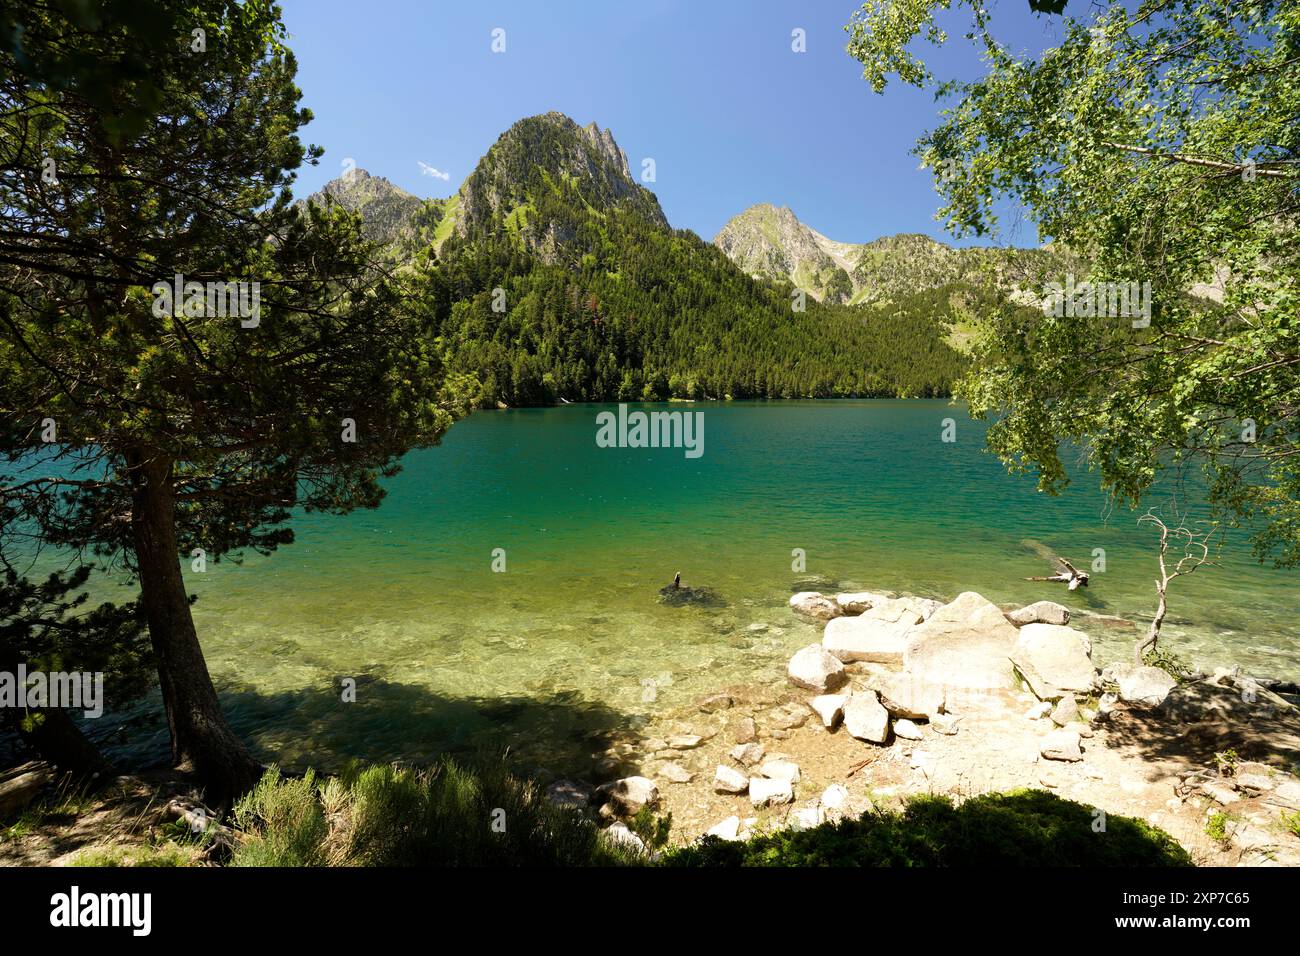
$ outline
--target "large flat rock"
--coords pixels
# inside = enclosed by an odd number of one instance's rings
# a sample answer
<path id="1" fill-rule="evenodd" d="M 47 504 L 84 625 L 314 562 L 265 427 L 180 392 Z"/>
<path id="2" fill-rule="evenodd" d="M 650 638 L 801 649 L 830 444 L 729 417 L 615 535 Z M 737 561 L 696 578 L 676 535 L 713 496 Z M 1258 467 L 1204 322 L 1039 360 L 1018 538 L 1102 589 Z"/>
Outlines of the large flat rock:
<path id="1" fill-rule="evenodd" d="M 1091 658 L 1091 643 L 1086 634 L 1068 626 L 1043 623 L 1029 623 L 1021 627 L 1011 655 L 1012 662 L 1040 700 L 1057 700 L 1064 696 L 1065 692 L 1085 692 L 1091 689 L 1097 672 Z"/>
<path id="2" fill-rule="evenodd" d="M 1019 633 L 996 605 L 974 592 L 964 592 L 951 602 L 937 610 L 924 622 L 911 628 L 906 638 L 903 656 L 904 670 L 929 682 L 950 687 L 979 690 L 1010 688 L 1015 686 L 1015 676 L 1010 657 Z"/>
<path id="3" fill-rule="evenodd" d="M 869 612 L 861 616 L 836 618 L 829 621 L 824 629 L 822 647 L 831 655 L 843 662 L 868 661 L 883 663 L 901 663 L 907 635 L 914 625 L 914 616 L 905 614 L 896 620 L 868 616 Z"/>

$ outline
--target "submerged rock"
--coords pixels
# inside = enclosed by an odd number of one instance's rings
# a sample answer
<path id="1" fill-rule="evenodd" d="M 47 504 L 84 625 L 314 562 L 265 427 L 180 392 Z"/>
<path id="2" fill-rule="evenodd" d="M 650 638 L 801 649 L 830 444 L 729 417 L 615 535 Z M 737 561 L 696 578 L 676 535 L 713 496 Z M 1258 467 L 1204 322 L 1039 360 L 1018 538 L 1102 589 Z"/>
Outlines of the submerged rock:
<path id="1" fill-rule="evenodd" d="M 1018 626 L 1036 623 L 1041 623 L 1057 625 L 1065 625 L 1069 623 L 1071 611 L 1066 607 L 1053 601 L 1039 601 L 1013 611 L 1007 612 L 1005 616 L 1012 623 Z"/>
<path id="2" fill-rule="evenodd" d="M 673 783 L 686 784 L 691 782 L 694 778 L 694 774 L 679 764 L 672 762 L 667 762 L 660 767 L 657 775 Z"/>
<path id="3" fill-rule="evenodd" d="M 761 761 L 765 755 L 765 749 L 762 744 L 756 743 L 737 744 L 729 752 L 729 756 L 743 766 L 749 767 Z"/>
<path id="4" fill-rule="evenodd" d="M 573 809 L 585 809 L 590 803 L 594 792 L 593 788 L 586 784 L 570 780 L 558 780 L 547 786 L 544 793 L 546 800 L 558 806 Z"/>
<path id="5" fill-rule="evenodd" d="M 671 606 L 693 605 L 707 607 L 726 607 L 726 602 L 714 589 L 707 587 L 676 586 L 671 584 L 659 589 L 659 599 L 661 603 Z"/>
<path id="6" fill-rule="evenodd" d="M 819 620 L 827 621 L 840 616 L 843 612 L 839 605 L 832 599 L 819 592 L 811 591 L 804 591 L 793 594 L 789 600 L 790 607 L 797 613 Z"/>

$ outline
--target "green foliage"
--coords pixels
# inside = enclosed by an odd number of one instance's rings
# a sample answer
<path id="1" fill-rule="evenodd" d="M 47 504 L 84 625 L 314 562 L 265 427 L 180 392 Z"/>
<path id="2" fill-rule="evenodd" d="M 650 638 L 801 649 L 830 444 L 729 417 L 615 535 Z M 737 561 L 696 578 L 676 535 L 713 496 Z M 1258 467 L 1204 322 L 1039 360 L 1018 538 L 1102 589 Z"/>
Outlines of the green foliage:
<path id="1" fill-rule="evenodd" d="M 277 866 L 322 865 L 399 866 L 434 865 L 494 866 L 507 865 L 551 866 L 616 865 L 633 861 L 632 855 L 604 838 L 594 824 L 580 814 L 549 804 L 536 784 L 513 777 L 501 764 L 486 764 L 473 770 L 446 759 L 429 770 L 420 772 L 388 766 L 352 766 L 321 787 L 310 775 L 300 781 L 285 780 L 272 770 L 240 805 L 236 819 L 249 835 L 232 859 L 232 865 Z"/>
<path id="2" fill-rule="evenodd" d="M 320 866 L 327 862 L 324 843 L 329 831 L 318 796 L 315 775 L 310 771 L 302 778 L 283 778 L 278 768 L 271 767 L 255 787 L 236 804 L 234 811 L 235 824 L 246 829 L 256 828 L 259 838 L 245 843 L 234 857 L 231 865 L 250 866 Z"/>
<path id="3" fill-rule="evenodd" d="M 663 863 L 672 866 L 1189 866 L 1190 856 L 1170 836 L 1138 819 L 1106 815 L 1104 832 L 1094 831 L 1094 809 L 1035 789 L 974 797 L 955 807 L 947 797 L 923 796 L 912 798 L 901 812 L 882 811 L 802 831 L 784 830 L 735 843 L 712 837 L 667 853 Z"/>
<path id="4" fill-rule="evenodd" d="M 1058 452 L 1064 440 L 1084 446 L 1105 487 L 1123 502 L 1136 503 L 1165 469 L 1204 471 L 1215 516 L 1252 527 L 1256 556 L 1280 566 L 1300 565 L 1300 460 L 1295 410 L 1300 404 L 1300 231 L 1297 227 L 1300 91 L 1294 68 L 1300 49 L 1300 5 L 1282 0 L 1238 4 L 1223 0 L 1147 0 L 1135 5 L 1114 0 L 1061 22 L 1058 45 L 1035 59 L 995 40 L 986 6 L 973 0 L 869 0 L 849 24 L 850 50 L 877 91 L 891 74 L 952 100 L 941 126 L 922 137 L 917 150 L 945 200 L 940 215 L 954 234 L 984 234 L 997 229 L 996 209 L 1011 205 L 1028 211 L 1043 238 L 1080 253 L 1089 265 L 1074 276 L 1078 282 L 1150 282 L 1150 327 L 1133 328 L 1130 320 L 994 313 L 975 349 L 974 371 L 956 389 L 975 415 L 994 417 L 988 444 L 1012 469 L 1036 472 L 1043 491 L 1056 493 L 1069 482 Z M 969 8 L 972 39 L 988 64 L 984 75 L 970 82 L 937 81 L 908 47 L 916 37 L 945 42 L 934 15 L 955 6 Z M 1221 286 L 1221 301 L 1190 296 L 1199 283 Z"/>
<path id="5" fill-rule="evenodd" d="M 1289 812 L 1283 810 L 1280 819 L 1283 826 L 1292 836 L 1300 837 L 1300 811 Z"/>
<path id="6" fill-rule="evenodd" d="M 196 858 L 194 849 L 172 843 L 168 843 L 157 846 L 92 848 L 81 851 L 70 859 L 68 866 L 97 868 L 112 867 L 184 867 L 196 865 Z"/>
<path id="7" fill-rule="evenodd" d="M 1227 844 L 1230 838 L 1227 827 L 1232 818 L 1226 812 L 1217 811 L 1210 814 L 1205 825 L 1204 831 L 1210 838 L 1223 845 Z"/>
<path id="8" fill-rule="evenodd" d="M 668 842 L 672 825 L 672 812 L 660 817 L 649 806 L 643 806 L 635 815 L 628 825 L 630 830 L 639 837 L 646 846 L 652 851 L 662 849 Z"/>
<path id="9" fill-rule="evenodd" d="M 1181 683 L 1191 680 L 1195 672 L 1193 666 L 1182 657 L 1167 649 L 1158 647 L 1149 649 L 1143 656 L 1143 665 L 1160 668 Z"/>
<path id="10" fill-rule="evenodd" d="M 737 269 L 722 252 L 688 231 L 671 231 L 654 196 L 631 180 L 621 162 L 592 144 L 591 134 L 557 114 L 520 120 L 489 151 L 459 193 L 456 230 L 448 232 L 435 260 L 421 276 L 426 327 L 443 344 L 449 368 L 480 379 L 482 404 L 543 405 L 569 401 L 947 395 L 964 362 L 946 343 L 941 325 L 928 316 L 863 315 L 862 311 L 808 300 L 806 312 L 793 310 L 790 284 L 754 280 Z M 494 311 L 496 288 L 504 290 L 506 311 Z M 827 275 L 826 280 L 843 290 L 847 275 Z"/>
<path id="11" fill-rule="evenodd" d="M 36 583 L 7 567 L 0 575 L 0 669 L 13 673 L 20 662 L 30 669 L 51 672 L 99 672 L 105 675 L 104 693 L 108 699 L 124 702 L 140 697 L 151 685 L 153 654 L 145 630 L 143 609 L 136 601 L 120 605 L 106 603 L 87 609 L 87 592 L 79 590 L 86 585 L 93 571 L 89 565 L 79 565 L 70 572 L 56 571 Z M 0 725 L 10 723 L 22 714 L 9 709 L 0 716 Z"/>
<path id="12" fill-rule="evenodd" d="M 1220 776 L 1230 777 L 1235 775 L 1240 758 L 1235 749 L 1230 749 L 1220 752 L 1216 752 L 1213 756 L 1213 760 L 1216 770 Z"/>
<path id="13" fill-rule="evenodd" d="M 362 233 L 362 218 L 339 204 L 295 206 L 291 189 L 299 168 L 322 154 L 297 136 L 312 114 L 302 106 L 279 8 L 265 0 L 144 0 L 166 38 L 150 45 L 153 29 L 136 33 L 123 3 L 9 6 L 0 24 L 10 42 L 0 52 L 0 380 L 0 549 L 20 529 L 20 546 L 64 548 L 137 574 L 149 619 L 162 678 L 175 757 L 189 757 L 203 781 L 221 800 L 251 784 L 256 766 L 222 719 L 194 632 L 178 558 L 201 548 L 208 562 L 251 548 L 265 554 L 292 540 L 291 515 L 301 510 L 340 513 L 377 506 L 402 454 L 436 443 L 473 398 L 472 383 L 447 373 L 438 344 L 407 304 L 413 297 Z M 132 69 L 145 74 L 140 84 L 126 79 L 107 110 L 88 89 L 88 75 L 113 85 Z M 144 125 L 118 122 L 117 102 L 148 111 Z M 167 301 L 159 289 L 179 275 L 185 302 Z M 206 32 L 206 53 L 189 50 L 190 25 Z"/>

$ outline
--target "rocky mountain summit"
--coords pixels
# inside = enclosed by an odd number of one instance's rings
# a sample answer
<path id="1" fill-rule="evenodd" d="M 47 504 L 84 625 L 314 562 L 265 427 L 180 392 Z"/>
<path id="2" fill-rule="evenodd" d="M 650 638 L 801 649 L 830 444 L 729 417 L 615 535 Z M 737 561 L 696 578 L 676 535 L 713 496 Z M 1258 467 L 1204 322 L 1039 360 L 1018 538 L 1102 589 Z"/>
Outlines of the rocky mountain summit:
<path id="1" fill-rule="evenodd" d="M 311 196 L 309 200 L 321 205 L 328 200 L 334 200 L 350 211 L 361 214 L 364 234 L 371 240 L 385 244 L 393 242 L 411 231 L 411 222 L 425 203 L 420 198 L 402 189 L 383 177 L 375 176 L 358 167 L 353 167 Z"/>
<path id="2" fill-rule="evenodd" d="M 948 285 L 993 286 L 1007 292 L 1038 288 L 1047 277 L 1060 274 L 1066 267 L 1066 258 L 1054 250 L 993 247 L 955 248 L 918 233 L 882 237 L 863 244 L 833 241 L 800 221 L 790 209 L 762 203 L 749 208 L 729 221 L 712 241 L 742 270 L 758 278 L 788 281 L 817 299 L 834 304 L 865 304 L 894 301 L 901 297 Z"/>
<path id="3" fill-rule="evenodd" d="M 849 301 L 854 291 L 850 273 L 856 266 L 860 247 L 833 241 L 802 223 L 788 207 L 760 204 L 752 207 L 729 221 L 714 239 L 714 244 L 747 273 L 762 278 L 786 278 L 821 301 L 836 303 Z"/>

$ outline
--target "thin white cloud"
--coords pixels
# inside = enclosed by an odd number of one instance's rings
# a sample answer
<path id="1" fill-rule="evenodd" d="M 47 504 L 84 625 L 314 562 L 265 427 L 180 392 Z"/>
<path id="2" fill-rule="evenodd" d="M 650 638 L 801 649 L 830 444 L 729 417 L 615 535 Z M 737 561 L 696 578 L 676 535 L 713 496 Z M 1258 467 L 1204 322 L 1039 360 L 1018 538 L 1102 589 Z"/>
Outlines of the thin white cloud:
<path id="1" fill-rule="evenodd" d="M 439 170 L 432 166 L 422 161 L 417 161 L 422 174 L 446 181 L 450 180 L 450 174 Z"/>

